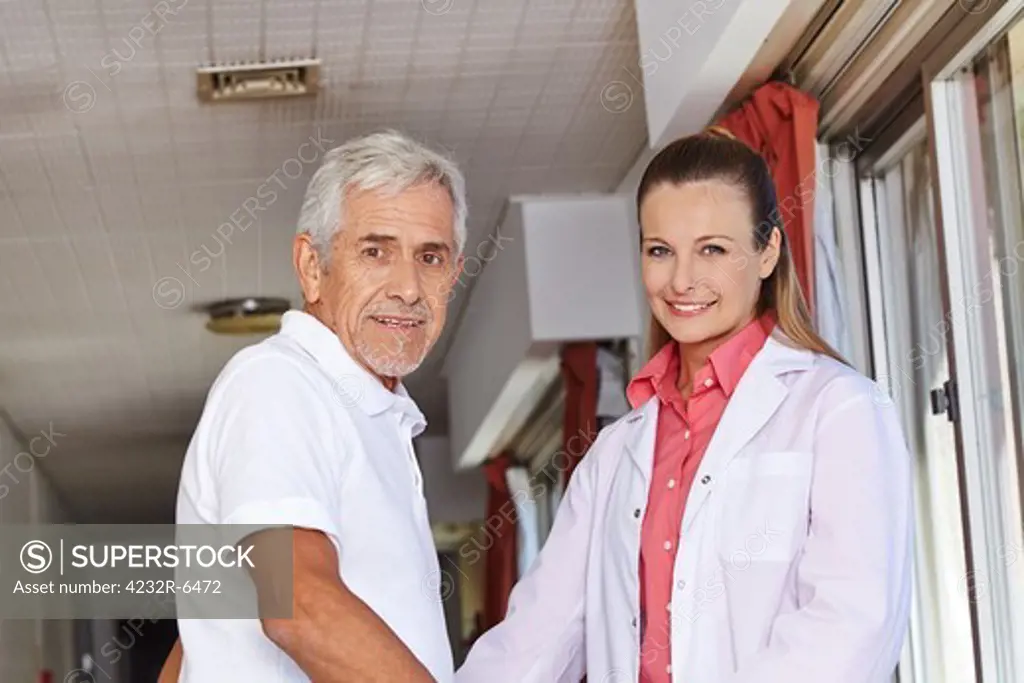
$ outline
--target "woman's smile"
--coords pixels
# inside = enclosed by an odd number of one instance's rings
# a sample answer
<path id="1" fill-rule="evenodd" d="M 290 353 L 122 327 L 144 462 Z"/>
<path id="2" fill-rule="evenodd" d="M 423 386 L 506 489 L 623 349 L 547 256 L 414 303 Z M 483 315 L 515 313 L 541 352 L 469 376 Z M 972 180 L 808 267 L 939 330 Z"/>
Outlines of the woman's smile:
<path id="1" fill-rule="evenodd" d="M 693 318 L 704 314 L 711 310 L 718 302 L 718 298 L 707 302 L 684 303 L 680 302 L 674 303 L 666 301 L 668 311 L 671 315 L 686 318 Z"/>

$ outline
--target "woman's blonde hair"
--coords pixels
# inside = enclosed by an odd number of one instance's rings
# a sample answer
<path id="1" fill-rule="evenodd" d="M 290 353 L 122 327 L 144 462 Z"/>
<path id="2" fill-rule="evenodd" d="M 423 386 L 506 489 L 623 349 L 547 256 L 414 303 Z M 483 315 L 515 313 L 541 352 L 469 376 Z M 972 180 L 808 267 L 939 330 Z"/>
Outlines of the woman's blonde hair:
<path id="1" fill-rule="evenodd" d="M 768 165 L 760 155 L 727 132 L 717 128 L 677 140 L 666 147 L 650 162 L 641 180 L 637 193 L 638 218 L 643 199 L 656 187 L 666 183 L 675 185 L 710 180 L 721 180 L 740 188 L 749 197 L 754 222 L 753 245 L 758 254 L 766 248 L 773 230 L 778 228 L 782 237 L 778 261 L 772 273 L 762 283 L 756 314 L 773 313 L 786 340 L 799 348 L 829 356 L 844 364 L 850 364 L 815 331 L 806 300 L 799 284 L 778 206 L 774 183 Z M 673 339 L 656 318 L 651 316 L 646 357 L 651 357 Z"/>

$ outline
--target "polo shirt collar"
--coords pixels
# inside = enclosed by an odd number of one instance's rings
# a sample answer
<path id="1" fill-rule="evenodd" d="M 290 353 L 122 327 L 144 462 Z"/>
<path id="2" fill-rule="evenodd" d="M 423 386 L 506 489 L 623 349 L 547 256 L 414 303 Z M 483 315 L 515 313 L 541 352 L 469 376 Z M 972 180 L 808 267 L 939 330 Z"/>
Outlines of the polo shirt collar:
<path id="1" fill-rule="evenodd" d="M 401 381 L 396 386 L 395 391 L 390 391 L 370 372 L 354 360 L 335 333 L 314 316 L 299 310 L 289 310 L 283 314 L 280 333 L 294 340 L 322 366 L 333 381 L 335 397 L 346 407 L 358 407 L 369 415 L 374 416 L 389 411 L 396 412 L 411 425 L 412 435 L 417 436 L 426 428 L 426 420 Z"/>

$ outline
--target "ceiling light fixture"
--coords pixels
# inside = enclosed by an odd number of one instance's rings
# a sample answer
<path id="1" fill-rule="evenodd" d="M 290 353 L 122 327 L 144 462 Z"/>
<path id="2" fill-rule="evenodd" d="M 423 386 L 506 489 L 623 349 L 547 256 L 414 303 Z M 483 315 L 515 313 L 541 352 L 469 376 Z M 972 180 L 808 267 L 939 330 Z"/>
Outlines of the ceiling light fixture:
<path id="1" fill-rule="evenodd" d="M 292 307 L 288 299 L 263 297 L 247 297 L 236 299 L 229 299 L 213 303 L 206 308 L 209 318 L 205 328 L 216 334 L 237 335 L 272 334 L 279 331 L 282 315 Z"/>

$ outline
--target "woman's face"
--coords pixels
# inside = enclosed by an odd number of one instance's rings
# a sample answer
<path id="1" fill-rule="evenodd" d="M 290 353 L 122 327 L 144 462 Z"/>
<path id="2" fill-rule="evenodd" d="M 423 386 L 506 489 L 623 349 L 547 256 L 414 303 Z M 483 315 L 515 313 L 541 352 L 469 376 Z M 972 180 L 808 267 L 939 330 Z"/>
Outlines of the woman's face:
<path id="1" fill-rule="evenodd" d="M 762 280 L 770 275 L 778 259 L 781 234 L 774 229 L 768 247 L 758 253 L 754 243 L 754 223 L 749 199 L 740 188 L 719 179 L 674 185 L 666 182 L 653 188 L 643 200 L 640 209 L 642 236 L 642 276 L 652 313 L 674 340 L 687 345 L 716 344 L 739 330 L 754 318 Z"/>

